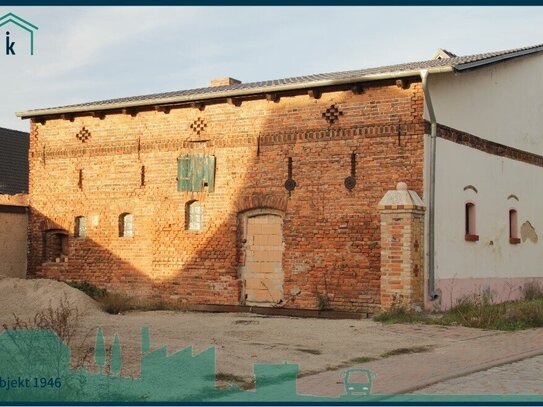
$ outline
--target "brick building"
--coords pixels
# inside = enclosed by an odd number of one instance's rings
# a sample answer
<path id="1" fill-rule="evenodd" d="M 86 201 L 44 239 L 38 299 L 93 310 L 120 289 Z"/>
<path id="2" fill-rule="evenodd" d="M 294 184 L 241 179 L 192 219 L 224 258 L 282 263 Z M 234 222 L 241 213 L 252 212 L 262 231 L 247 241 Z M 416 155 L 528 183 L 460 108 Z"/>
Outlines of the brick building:
<path id="1" fill-rule="evenodd" d="M 447 83 L 502 65 L 533 58 L 540 62 L 541 46 L 463 57 L 439 51 L 433 60 L 369 69 L 243 84 L 231 78 L 217 79 L 207 88 L 104 101 L 17 113 L 21 118 L 30 118 L 30 254 L 27 274 L 66 280 L 86 280 L 96 285 L 142 297 L 157 297 L 181 307 L 196 305 L 244 305 L 305 309 L 333 309 L 369 314 L 402 298 L 414 304 L 438 299 L 440 287 L 437 259 L 434 218 L 436 199 L 432 200 L 432 150 L 437 140 L 489 155 L 497 143 L 484 139 L 453 121 L 439 124 L 429 95 L 440 102 L 438 77 Z M 464 237 L 464 203 L 460 204 L 459 236 L 464 245 L 475 244 Z M 507 147 L 493 155 L 518 161 L 517 150 Z M 451 196 L 434 187 L 440 197 Z"/>

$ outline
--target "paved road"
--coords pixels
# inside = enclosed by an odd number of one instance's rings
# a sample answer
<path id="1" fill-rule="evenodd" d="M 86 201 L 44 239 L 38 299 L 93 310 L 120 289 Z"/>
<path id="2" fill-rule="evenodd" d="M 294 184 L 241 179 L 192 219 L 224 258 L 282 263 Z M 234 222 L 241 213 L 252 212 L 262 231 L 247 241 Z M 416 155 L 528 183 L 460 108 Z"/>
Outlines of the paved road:
<path id="1" fill-rule="evenodd" d="M 406 354 L 376 360 L 351 367 L 363 367 L 371 370 L 377 374 L 372 390 L 372 394 L 410 394 L 416 391 L 422 393 L 423 389 L 434 394 L 512 394 L 517 387 L 516 394 L 543 390 L 543 332 L 543 328 L 512 332 L 483 331 L 476 330 L 479 334 L 453 341 L 424 353 Z M 340 378 L 341 368 L 301 378 L 298 382 L 298 391 L 303 394 L 338 396 L 343 392 Z M 397 325 L 406 330 L 420 328 L 415 325 Z M 445 330 L 442 335 L 448 335 Z"/>
<path id="2" fill-rule="evenodd" d="M 412 394 L 536 394 L 540 395 L 543 394 L 543 356 L 539 356 L 501 366 L 491 368 L 487 370 L 471 374 L 461 377 L 444 381 L 417 391 Z"/>

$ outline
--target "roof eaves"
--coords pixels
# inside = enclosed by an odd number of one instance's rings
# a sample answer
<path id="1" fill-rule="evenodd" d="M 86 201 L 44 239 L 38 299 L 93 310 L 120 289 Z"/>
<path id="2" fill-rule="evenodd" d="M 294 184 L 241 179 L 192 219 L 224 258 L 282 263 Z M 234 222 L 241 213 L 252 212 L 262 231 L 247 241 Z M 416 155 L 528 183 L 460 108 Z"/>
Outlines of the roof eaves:
<path id="1" fill-rule="evenodd" d="M 214 92 L 172 97 L 161 97 L 154 99 L 149 99 L 129 101 L 107 104 L 92 104 L 81 106 L 53 108 L 54 109 L 43 109 L 17 112 L 16 116 L 24 119 L 41 116 L 46 116 L 71 113 L 78 113 L 155 105 L 169 104 L 210 100 L 222 99 L 226 97 L 233 97 L 248 96 L 260 94 L 303 89 L 318 87 L 341 85 L 353 83 L 418 76 L 422 69 L 416 68 L 407 70 L 364 75 L 342 79 L 321 80 L 297 83 L 258 87 L 246 89 L 229 89 L 219 92 Z M 453 71 L 453 65 L 445 65 L 441 66 L 425 68 L 430 73 L 436 73 L 449 72 Z"/>
<path id="2" fill-rule="evenodd" d="M 464 71 L 488 65 L 506 60 L 528 55 L 536 53 L 543 51 L 543 45 L 535 48 L 521 50 L 509 53 L 503 54 L 488 58 L 483 59 L 476 61 L 458 64 L 454 66 L 455 71 Z"/>

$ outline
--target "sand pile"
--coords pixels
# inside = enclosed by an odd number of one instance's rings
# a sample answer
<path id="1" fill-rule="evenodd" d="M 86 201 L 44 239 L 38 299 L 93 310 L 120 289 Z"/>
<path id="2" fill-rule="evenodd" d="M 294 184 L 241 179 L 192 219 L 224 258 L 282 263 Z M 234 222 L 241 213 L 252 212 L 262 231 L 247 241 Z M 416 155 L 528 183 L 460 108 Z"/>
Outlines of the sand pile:
<path id="1" fill-rule="evenodd" d="M 38 311 L 49 308 L 50 303 L 53 307 L 57 307 L 61 300 L 66 298 L 71 307 L 77 307 L 79 313 L 88 316 L 95 314 L 101 314 L 102 312 L 97 302 L 79 290 L 71 287 L 64 283 L 47 279 L 24 279 L 5 277 L 0 276 L 0 324 L 12 322 L 14 313 L 24 320 L 32 319 Z"/>

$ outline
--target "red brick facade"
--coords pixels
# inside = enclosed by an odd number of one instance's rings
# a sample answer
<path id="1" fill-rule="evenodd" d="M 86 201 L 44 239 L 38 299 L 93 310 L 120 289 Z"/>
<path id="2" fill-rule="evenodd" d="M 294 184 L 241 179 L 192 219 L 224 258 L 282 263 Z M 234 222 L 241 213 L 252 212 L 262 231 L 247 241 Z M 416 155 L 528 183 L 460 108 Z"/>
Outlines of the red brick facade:
<path id="1" fill-rule="evenodd" d="M 30 241 L 29 274 L 67 280 L 85 280 L 111 290 L 121 290 L 136 296 L 154 296 L 179 306 L 195 304 L 240 304 L 242 288 L 239 272 L 243 257 L 239 215 L 250 209 L 268 208 L 283 214 L 283 242 L 284 301 L 277 306 L 308 309 L 323 308 L 371 313 L 380 306 L 380 235 L 378 203 L 386 192 L 403 180 L 422 197 L 424 131 L 422 90 L 420 83 L 412 83 L 406 90 L 391 83 L 369 85 L 361 94 L 347 89 L 324 91 L 319 98 L 295 93 L 273 101 L 259 98 L 238 103 L 218 103 L 202 106 L 114 113 L 52 119 L 31 125 L 30 170 Z M 216 174 L 214 192 L 177 192 L 177 157 L 194 152 L 216 156 Z M 68 231 L 67 254 L 57 261 L 45 261 L 46 230 Z M 193 200 L 201 201 L 203 209 L 203 230 L 185 230 L 186 203 Z M 119 237 L 119 215 L 130 212 L 134 217 L 134 237 Z M 344 179 L 351 174 L 351 153 L 356 152 L 356 185 L 351 191 L 344 186 Z M 86 217 L 86 238 L 74 237 L 75 219 L 78 215 Z M 296 188 L 290 193 L 285 189 L 290 156 Z M 336 120 L 329 120 L 332 109 Z"/>

